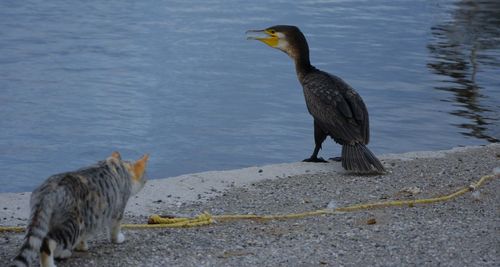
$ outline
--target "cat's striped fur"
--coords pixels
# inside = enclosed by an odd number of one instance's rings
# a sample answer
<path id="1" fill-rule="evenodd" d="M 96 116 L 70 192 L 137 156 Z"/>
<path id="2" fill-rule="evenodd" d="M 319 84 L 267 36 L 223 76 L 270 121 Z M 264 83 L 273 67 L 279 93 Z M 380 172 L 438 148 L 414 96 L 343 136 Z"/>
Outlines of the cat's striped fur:
<path id="1" fill-rule="evenodd" d="M 30 220 L 27 227 L 25 240 L 18 255 L 13 261 L 12 266 L 29 266 L 39 252 L 41 267 L 55 267 L 54 258 L 66 258 L 70 256 L 73 249 L 82 250 L 87 250 L 86 240 L 93 235 L 104 230 L 109 230 L 112 242 L 119 243 L 124 242 L 124 237 L 120 230 L 120 225 L 128 199 L 142 189 L 146 181 L 144 173 L 148 158 L 148 154 L 135 162 L 122 161 L 119 152 L 114 152 L 109 158 L 94 165 L 76 171 L 59 174 L 50 177 L 32 193 L 30 202 L 31 210 Z"/>

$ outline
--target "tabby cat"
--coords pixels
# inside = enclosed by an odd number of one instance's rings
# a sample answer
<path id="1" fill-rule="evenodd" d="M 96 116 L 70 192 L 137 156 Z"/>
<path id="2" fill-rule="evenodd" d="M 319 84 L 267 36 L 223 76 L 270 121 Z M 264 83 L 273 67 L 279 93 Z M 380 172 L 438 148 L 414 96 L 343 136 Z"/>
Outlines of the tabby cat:
<path id="1" fill-rule="evenodd" d="M 31 210 L 30 220 L 27 227 L 25 241 L 18 255 L 13 261 L 13 266 L 30 266 L 38 251 L 40 256 L 40 263 L 42 267 L 55 267 L 54 258 L 69 258 L 73 249 L 84 251 L 88 250 L 87 239 L 106 228 L 110 234 L 113 243 L 122 243 L 124 239 L 120 225 L 128 199 L 142 189 L 146 181 L 144 174 L 148 158 L 147 154 L 135 162 L 122 161 L 119 152 L 113 152 L 110 157 L 92 166 L 75 171 L 55 175 L 50 177 L 32 193 L 30 202 Z"/>

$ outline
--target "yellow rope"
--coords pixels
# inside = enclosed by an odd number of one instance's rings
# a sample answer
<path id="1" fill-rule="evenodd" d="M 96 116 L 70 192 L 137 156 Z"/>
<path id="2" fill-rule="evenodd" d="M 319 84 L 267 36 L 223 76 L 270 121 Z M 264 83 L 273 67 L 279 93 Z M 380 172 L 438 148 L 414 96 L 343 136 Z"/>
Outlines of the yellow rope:
<path id="1" fill-rule="evenodd" d="M 475 190 L 481 186 L 488 180 L 495 178 L 495 175 L 486 175 L 481 177 L 477 182 L 473 183 L 467 187 L 464 187 L 459 190 L 444 196 L 432 198 L 424 199 L 407 200 L 399 201 L 392 201 L 369 203 L 337 208 L 336 211 L 347 212 L 370 209 L 381 208 L 395 206 L 413 206 L 416 204 L 429 204 L 446 201 L 450 200 L 471 191 Z"/>
<path id="2" fill-rule="evenodd" d="M 204 213 L 194 218 L 163 218 L 155 214 L 150 216 L 148 220 L 148 224 L 122 224 L 122 228 L 134 229 L 151 228 L 160 228 L 165 227 L 174 228 L 193 227 L 206 225 L 214 223 L 211 215 L 207 213 Z"/>
<path id="3" fill-rule="evenodd" d="M 395 206 L 413 206 L 417 204 L 430 204 L 440 202 L 447 201 L 474 190 L 481 186 L 487 181 L 495 177 L 494 175 L 487 175 L 480 178 L 479 181 L 450 194 L 439 197 L 424 199 L 397 201 L 388 201 L 354 205 L 332 209 L 323 209 L 298 213 L 271 215 L 256 215 L 252 214 L 244 215 L 212 215 L 205 213 L 192 219 L 188 218 L 163 218 L 158 215 L 153 215 L 149 218 L 147 228 L 159 227 L 171 227 L 175 228 L 180 227 L 189 227 L 203 225 L 207 225 L 215 222 L 219 222 L 239 220 L 280 220 L 301 218 L 320 215 L 340 213 L 341 212 L 349 212 Z M 177 223 L 176 219 L 182 220 L 183 223 Z M 134 225 L 131 227 L 135 227 L 139 225 Z M 187 223 L 192 222 L 193 224 Z"/>
<path id="4" fill-rule="evenodd" d="M 26 227 L 16 226 L 4 226 L 0 227 L 0 233 L 5 232 L 14 232 L 19 233 L 24 232 L 25 228 Z"/>
<path id="5" fill-rule="evenodd" d="M 192 218 L 164 218 L 158 215 L 151 215 L 148 220 L 148 224 L 123 224 L 121 228 L 134 229 L 157 228 L 179 228 L 203 226 L 212 224 L 216 222 L 221 222 L 239 220 L 255 220 L 259 221 L 270 220 L 277 220 L 294 219 L 329 214 L 334 214 L 344 212 L 349 212 L 372 209 L 399 206 L 407 206 L 412 207 L 417 204 L 429 204 L 451 200 L 468 192 L 473 191 L 484 185 L 485 182 L 491 179 L 500 177 L 500 175 L 485 175 L 476 182 L 455 192 L 442 196 L 433 198 L 409 200 L 397 201 L 387 201 L 353 205 L 334 209 L 323 209 L 298 213 L 270 215 L 256 215 L 252 214 L 242 215 L 212 215 L 208 213 L 204 213 Z M 0 227 L 0 232 L 24 232 L 24 227 Z"/>

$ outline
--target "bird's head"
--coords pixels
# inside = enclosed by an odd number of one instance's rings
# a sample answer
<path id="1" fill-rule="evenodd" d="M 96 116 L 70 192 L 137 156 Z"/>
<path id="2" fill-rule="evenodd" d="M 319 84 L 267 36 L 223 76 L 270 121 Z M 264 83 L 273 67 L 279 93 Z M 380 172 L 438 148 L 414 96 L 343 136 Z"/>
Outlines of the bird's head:
<path id="1" fill-rule="evenodd" d="M 298 27 L 294 26 L 286 25 L 277 25 L 261 30 L 250 30 L 246 32 L 248 40 L 258 40 L 266 44 L 271 47 L 278 49 L 286 53 L 293 58 L 297 56 L 301 53 L 308 52 L 307 42 L 304 36 Z"/>

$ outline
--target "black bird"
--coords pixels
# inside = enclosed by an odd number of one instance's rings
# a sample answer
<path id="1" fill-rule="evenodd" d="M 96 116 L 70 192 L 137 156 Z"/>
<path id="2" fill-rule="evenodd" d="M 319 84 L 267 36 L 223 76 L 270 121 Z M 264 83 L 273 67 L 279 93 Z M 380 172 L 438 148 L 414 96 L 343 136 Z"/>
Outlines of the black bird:
<path id="1" fill-rule="evenodd" d="M 247 31 L 248 39 L 258 40 L 289 55 L 294 61 L 298 79 L 302 86 L 308 111 L 314 117 L 314 128 L 315 148 L 310 158 L 303 160 L 307 162 L 327 162 L 323 159 L 318 157 L 318 153 L 322 146 L 323 141 L 329 136 L 337 143 L 342 144 L 342 154 L 341 158 L 343 169 L 360 173 L 385 173 L 384 167 L 375 156 L 365 145 L 369 143 L 369 119 L 367 109 L 360 95 L 350 86 L 339 77 L 320 70 L 311 65 L 309 57 L 309 48 L 305 37 L 298 27 L 286 25 L 276 25 L 263 30 L 253 30 Z"/>

